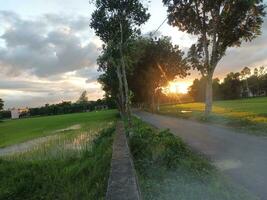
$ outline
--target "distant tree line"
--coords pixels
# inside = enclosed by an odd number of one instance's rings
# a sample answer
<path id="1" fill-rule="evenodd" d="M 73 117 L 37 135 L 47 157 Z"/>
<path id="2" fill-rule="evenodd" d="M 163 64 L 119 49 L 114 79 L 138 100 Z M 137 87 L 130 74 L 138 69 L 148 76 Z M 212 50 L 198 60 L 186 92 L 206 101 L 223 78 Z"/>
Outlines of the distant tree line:
<path id="1" fill-rule="evenodd" d="M 97 101 L 88 101 L 87 95 L 87 91 L 84 91 L 76 102 L 66 101 L 60 102 L 62 103 L 52 104 L 45 104 L 44 106 L 33 108 L 29 108 L 28 112 L 24 112 L 20 113 L 20 117 L 42 116 L 55 115 L 64 114 L 75 113 L 84 112 L 88 112 L 92 111 L 106 107 L 112 109 L 112 108 L 116 108 L 116 104 L 114 102 L 111 98 L 98 99 Z M 0 108 L 0 119 L 6 119 L 11 118 L 11 111 L 7 110 L 1 110 Z"/>
<path id="2" fill-rule="evenodd" d="M 232 72 L 226 75 L 222 82 L 217 78 L 213 79 L 212 83 L 213 89 L 213 98 L 216 100 L 226 100 L 243 98 L 248 97 L 267 96 L 267 70 L 263 67 L 255 68 L 252 70 L 246 67 L 240 71 L 236 73 Z M 195 101 L 201 102 L 205 102 L 205 94 L 206 78 L 202 78 L 198 79 L 195 79 L 193 83 L 189 89 L 189 93 Z"/>
<path id="3" fill-rule="evenodd" d="M 4 105 L 4 101 L 0 98 L 0 112 L 2 110 Z"/>
<path id="4" fill-rule="evenodd" d="M 25 115 L 36 116 L 52 115 L 65 114 L 83 112 L 89 111 L 93 111 L 97 108 L 102 106 L 106 106 L 109 108 L 115 108 L 115 104 L 113 103 L 111 99 L 105 99 L 103 100 L 99 99 L 96 101 L 89 101 L 77 102 L 73 103 L 70 101 L 64 101 L 60 103 L 56 104 L 50 104 L 52 105 L 47 104 L 44 106 L 36 108 L 30 108 L 28 113 L 25 113 Z"/>

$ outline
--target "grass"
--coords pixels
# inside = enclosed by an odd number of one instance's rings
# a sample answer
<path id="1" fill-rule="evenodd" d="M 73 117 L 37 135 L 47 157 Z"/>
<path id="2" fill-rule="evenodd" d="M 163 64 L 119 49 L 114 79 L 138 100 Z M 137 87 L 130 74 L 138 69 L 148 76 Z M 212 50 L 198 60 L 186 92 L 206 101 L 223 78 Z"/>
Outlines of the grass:
<path id="1" fill-rule="evenodd" d="M 116 116 L 118 111 L 114 110 L 110 110 L 108 111 L 93 112 L 83 113 L 71 114 L 51 116 L 41 117 L 28 118 L 16 120 L 10 120 L 4 121 L 0 123 L 0 148 L 10 145 L 27 141 L 38 137 L 50 135 L 54 134 L 58 130 L 67 128 L 78 124 L 82 126 L 82 127 L 86 129 L 86 125 L 89 120 L 92 127 L 93 122 L 97 127 L 98 122 L 108 121 Z"/>
<path id="2" fill-rule="evenodd" d="M 167 130 L 159 132 L 159 131 L 144 123 L 136 119 L 133 124 L 133 128 L 128 129 L 129 144 L 133 156 L 135 167 L 137 172 L 142 195 L 145 200 L 150 200 L 178 199 L 183 200 L 187 199 L 194 200 L 236 200 L 257 199 L 249 194 L 246 190 L 235 185 L 217 171 L 215 167 L 213 167 L 207 159 L 202 156 L 191 151 L 189 147 L 179 138 L 174 136 Z"/>
<path id="3" fill-rule="evenodd" d="M 116 118 L 116 111 L 106 111 L 97 113 L 86 113 L 79 115 L 73 114 L 80 117 L 75 123 L 80 122 L 81 128 L 74 130 L 66 130 L 59 132 L 49 140 L 27 151 L 6 156 L 0 158 L 0 199 L 11 200 L 22 200 L 27 199 L 31 200 L 40 199 L 60 199 L 64 200 L 73 199 L 104 199 L 106 191 L 110 168 L 110 162 L 112 154 L 112 150 L 113 134 L 115 130 L 114 125 Z M 68 118 L 72 118 L 70 115 Z"/>
<path id="4" fill-rule="evenodd" d="M 250 133 L 258 135 L 267 135 L 267 130 L 266 132 L 267 124 L 267 97 L 261 97 L 257 98 L 251 98 L 247 99 L 235 100 L 215 101 L 213 105 L 213 112 L 208 119 L 204 119 L 203 112 L 205 107 L 204 103 L 191 103 L 171 105 L 161 105 L 159 113 L 161 114 L 165 114 L 174 116 L 179 117 L 193 119 L 203 121 L 211 122 L 228 126 L 244 130 Z M 186 110 L 188 112 L 182 112 Z"/>

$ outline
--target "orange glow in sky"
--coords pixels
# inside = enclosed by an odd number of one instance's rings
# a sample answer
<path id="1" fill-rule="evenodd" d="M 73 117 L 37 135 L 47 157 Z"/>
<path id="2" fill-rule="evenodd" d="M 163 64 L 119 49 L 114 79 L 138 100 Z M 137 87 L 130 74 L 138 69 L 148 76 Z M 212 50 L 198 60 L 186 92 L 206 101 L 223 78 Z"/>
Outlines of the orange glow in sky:
<path id="1" fill-rule="evenodd" d="M 191 84 L 186 82 L 170 81 L 168 86 L 166 88 L 166 92 L 169 93 L 173 93 L 186 94 L 188 92 L 188 88 Z"/>

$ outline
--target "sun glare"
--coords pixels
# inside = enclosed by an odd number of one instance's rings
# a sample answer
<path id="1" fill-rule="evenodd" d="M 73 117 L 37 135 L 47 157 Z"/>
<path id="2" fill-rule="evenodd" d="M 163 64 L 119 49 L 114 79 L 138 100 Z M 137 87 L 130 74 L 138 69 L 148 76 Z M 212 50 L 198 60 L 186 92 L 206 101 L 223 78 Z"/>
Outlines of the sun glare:
<path id="1" fill-rule="evenodd" d="M 167 88 L 167 93 L 175 93 L 186 94 L 188 91 L 189 84 L 184 82 L 180 82 L 172 81 L 170 82 L 169 83 L 169 84 Z"/>

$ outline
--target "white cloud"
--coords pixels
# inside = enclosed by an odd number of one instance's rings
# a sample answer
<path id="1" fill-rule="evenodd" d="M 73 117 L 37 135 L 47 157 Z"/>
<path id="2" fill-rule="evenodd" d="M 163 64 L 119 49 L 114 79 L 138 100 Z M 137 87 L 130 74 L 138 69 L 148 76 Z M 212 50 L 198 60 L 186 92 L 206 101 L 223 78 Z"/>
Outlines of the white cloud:
<path id="1" fill-rule="evenodd" d="M 82 45 L 82 38 L 77 36 L 77 33 L 83 33 L 86 27 L 85 17 L 79 17 L 81 16 L 69 18 L 52 14 L 44 16 L 38 19 L 34 20 L 23 19 L 11 12 L 0 12 L 0 19 L 7 24 L 9 24 L 1 37 L 7 46 L 0 48 L 0 67 L 10 75 L 16 75 L 20 72 L 25 70 L 34 75 L 41 76 L 48 76 L 63 73 L 80 69 L 87 67 L 91 67 L 95 66 L 96 59 L 99 53 L 98 48 L 93 40 Z M 9 73 L 14 71 L 17 73 Z"/>
<path id="2" fill-rule="evenodd" d="M 6 103 L 6 107 L 42 105 L 43 103 L 58 102 L 64 100 L 76 100 L 83 89 L 88 90 L 91 99 L 101 98 L 103 93 L 99 84 L 95 83 L 98 76 L 96 64 L 96 60 L 99 54 L 99 50 L 100 44 L 89 28 L 89 19 L 83 16 L 73 16 L 50 14 L 46 14 L 32 19 L 19 17 L 15 12 L 0 11 L 0 23 L 5 25 L 1 27 L 0 60 L 0 68 L 1 72 L 0 79 L 0 97 L 4 99 Z M 96 84 L 92 89 L 90 83 Z"/>

